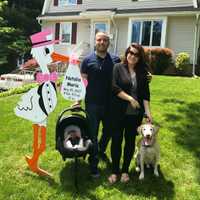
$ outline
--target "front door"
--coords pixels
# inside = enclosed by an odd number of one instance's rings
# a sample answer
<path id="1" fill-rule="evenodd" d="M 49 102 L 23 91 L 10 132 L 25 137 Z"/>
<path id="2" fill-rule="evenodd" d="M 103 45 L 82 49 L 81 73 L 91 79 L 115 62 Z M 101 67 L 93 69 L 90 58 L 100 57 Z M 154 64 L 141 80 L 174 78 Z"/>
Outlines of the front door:
<path id="1" fill-rule="evenodd" d="M 95 46 L 95 36 L 97 32 L 105 32 L 109 34 L 110 32 L 110 25 L 109 21 L 105 21 L 101 20 L 103 21 L 92 21 L 91 25 L 92 23 L 91 35 L 91 39 L 90 44 L 91 42 L 91 47 L 94 48 Z"/>

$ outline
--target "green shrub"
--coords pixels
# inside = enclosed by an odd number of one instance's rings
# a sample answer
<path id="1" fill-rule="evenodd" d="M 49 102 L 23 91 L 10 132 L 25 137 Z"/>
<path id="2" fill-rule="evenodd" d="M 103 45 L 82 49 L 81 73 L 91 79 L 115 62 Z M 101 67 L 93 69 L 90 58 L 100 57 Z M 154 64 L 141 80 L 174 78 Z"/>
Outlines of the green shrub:
<path id="1" fill-rule="evenodd" d="M 153 74 L 157 74 L 160 75 L 164 73 L 170 66 L 174 65 L 173 56 L 173 51 L 171 49 L 167 48 L 145 48 L 145 54 L 147 62 L 149 65 L 151 69 Z"/>
<path id="2" fill-rule="evenodd" d="M 187 67 L 190 63 L 190 56 L 189 54 L 185 52 L 182 52 L 178 54 L 175 60 L 175 65 L 177 69 L 181 71 L 185 71 Z"/>

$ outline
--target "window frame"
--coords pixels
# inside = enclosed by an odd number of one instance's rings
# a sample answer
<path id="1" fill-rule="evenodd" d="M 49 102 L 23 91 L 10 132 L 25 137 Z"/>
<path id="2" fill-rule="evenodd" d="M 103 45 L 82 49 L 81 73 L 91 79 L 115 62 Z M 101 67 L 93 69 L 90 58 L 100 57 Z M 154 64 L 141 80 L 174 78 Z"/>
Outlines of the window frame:
<path id="1" fill-rule="evenodd" d="M 62 44 L 70 44 L 71 46 L 72 42 L 72 22 L 61 22 L 60 25 L 60 35 L 59 36 L 61 45 Z M 63 25 L 65 25 L 66 24 L 70 25 L 70 41 L 68 42 L 64 42 L 62 41 L 63 29 Z"/>
<path id="2" fill-rule="evenodd" d="M 139 17 L 129 18 L 128 35 L 128 42 L 127 46 L 129 46 L 131 44 L 132 36 L 132 28 L 133 22 L 140 22 L 149 21 L 151 22 L 150 37 L 150 46 L 144 45 L 141 46 L 148 47 L 165 47 L 166 40 L 166 36 L 167 20 L 167 16 L 160 16 L 158 17 Z M 153 27 L 154 21 L 162 21 L 162 25 L 161 36 L 160 46 L 152 46 L 153 36 Z M 143 26 L 141 23 L 140 30 L 139 42 L 141 45 L 142 31 Z"/>

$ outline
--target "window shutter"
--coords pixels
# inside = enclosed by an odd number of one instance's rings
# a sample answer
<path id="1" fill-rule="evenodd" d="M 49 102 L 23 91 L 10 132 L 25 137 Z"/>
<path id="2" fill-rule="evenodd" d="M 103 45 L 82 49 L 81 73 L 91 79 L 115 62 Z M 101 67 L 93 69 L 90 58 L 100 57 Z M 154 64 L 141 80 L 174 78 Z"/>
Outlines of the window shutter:
<path id="1" fill-rule="evenodd" d="M 72 44 L 76 44 L 77 36 L 77 23 L 72 23 L 72 31 L 71 42 Z"/>
<path id="2" fill-rule="evenodd" d="M 82 4 L 82 0 L 77 0 L 77 4 Z"/>
<path id="3" fill-rule="evenodd" d="M 54 6 L 58 6 L 58 0 L 54 0 Z"/>
<path id="4" fill-rule="evenodd" d="M 60 23 L 56 23 L 55 26 L 55 40 L 59 40 L 60 28 Z"/>

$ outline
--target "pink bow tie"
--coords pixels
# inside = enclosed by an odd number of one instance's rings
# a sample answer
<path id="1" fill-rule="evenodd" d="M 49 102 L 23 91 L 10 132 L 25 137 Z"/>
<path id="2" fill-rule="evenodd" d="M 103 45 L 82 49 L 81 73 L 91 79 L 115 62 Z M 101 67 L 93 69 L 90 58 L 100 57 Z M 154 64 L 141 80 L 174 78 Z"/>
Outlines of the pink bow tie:
<path id="1" fill-rule="evenodd" d="M 41 84 L 42 83 L 49 81 L 55 82 L 58 78 L 58 76 L 56 72 L 53 72 L 49 74 L 47 73 L 42 74 L 44 73 L 37 73 L 36 77 L 36 81 Z"/>

